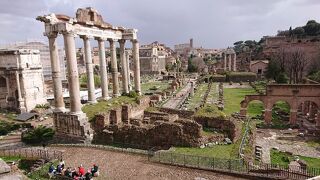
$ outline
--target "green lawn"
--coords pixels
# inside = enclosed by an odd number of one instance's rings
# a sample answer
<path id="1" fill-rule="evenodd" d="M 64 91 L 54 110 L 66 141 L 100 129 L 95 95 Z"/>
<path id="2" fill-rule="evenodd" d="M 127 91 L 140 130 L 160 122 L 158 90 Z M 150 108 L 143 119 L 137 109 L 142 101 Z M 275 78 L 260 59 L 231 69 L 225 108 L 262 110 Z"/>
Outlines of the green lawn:
<path id="1" fill-rule="evenodd" d="M 204 95 L 208 88 L 208 84 L 207 83 L 203 83 L 199 85 L 198 85 L 193 97 L 191 97 L 191 98 L 188 102 L 187 106 L 186 106 L 188 110 L 194 110 L 194 108 L 198 107 L 202 100 L 204 96 Z"/>
<path id="2" fill-rule="evenodd" d="M 106 112 L 113 108 L 118 107 L 119 107 L 123 104 L 135 104 L 135 98 L 133 98 L 126 96 L 120 96 L 120 97 L 109 99 L 111 100 L 105 101 L 101 101 L 95 104 L 89 105 L 89 104 L 82 107 L 83 112 L 85 112 L 86 113 L 89 120 L 89 121 L 93 119 L 95 115 L 99 113 L 100 112 Z"/>
<path id="3" fill-rule="evenodd" d="M 236 159 L 239 145 L 237 144 L 232 144 L 228 145 L 216 145 L 213 147 L 206 147 L 202 149 L 201 148 L 197 148 L 179 147 L 175 147 L 173 151 L 176 153 L 181 154 L 191 155 L 198 156 L 213 157 L 217 158 L 230 159 Z"/>
<path id="4" fill-rule="evenodd" d="M 292 161 L 294 160 L 294 156 L 286 153 L 285 152 L 281 152 L 277 150 L 272 149 L 270 154 L 271 158 L 271 163 L 273 164 L 277 164 L 281 165 L 286 166 Z M 312 167 L 319 168 L 320 166 L 320 158 L 315 158 L 303 156 L 299 156 L 298 155 L 299 159 L 304 160 L 307 164 L 308 167 Z"/>
<path id="5" fill-rule="evenodd" d="M 207 102 L 210 103 L 214 101 L 212 100 L 217 100 L 219 95 L 217 89 L 215 88 L 219 85 L 216 83 L 212 83 L 211 89 L 209 95 L 208 93 L 208 98 Z"/>
<path id="6" fill-rule="evenodd" d="M 14 162 L 12 161 L 16 162 L 20 160 L 21 158 L 17 156 L 7 157 L 9 156 L 0 156 L 0 159 L 4 160 L 6 162 Z"/>
<path id="7" fill-rule="evenodd" d="M 48 172 L 49 168 L 51 164 L 51 162 L 47 163 L 42 167 L 39 170 L 35 171 L 31 172 L 33 173 L 28 174 L 28 178 L 36 180 L 45 180 L 49 179 Z M 58 164 L 58 161 L 53 161 L 54 166 L 55 168 Z"/>
<path id="8" fill-rule="evenodd" d="M 225 103 L 224 105 L 225 107 L 223 111 L 228 115 L 230 115 L 234 112 L 239 112 L 240 110 L 240 103 L 243 99 L 244 100 L 245 95 L 249 95 L 256 94 L 255 90 L 252 88 L 224 88 L 224 97 Z M 256 101 L 252 101 L 254 102 L 249 103 L 248 111 L 248 115 L 253 116 L 258 115 L 256 114 L 261 114 L 261 110 L 263 110 L 263 106 L 262 102 Z"/>
<path id="9" fill-rule="evenodd" d="M 151 92 L 159 91 L 163 91 L 167 89 L 170 86 L 169 81 L 156 81 L 152 82 L 142 83 L 141 86 L 142 93 Z M 153 89 L 155 87 L 158 89 L 154 90 L 150 90 Z"/>

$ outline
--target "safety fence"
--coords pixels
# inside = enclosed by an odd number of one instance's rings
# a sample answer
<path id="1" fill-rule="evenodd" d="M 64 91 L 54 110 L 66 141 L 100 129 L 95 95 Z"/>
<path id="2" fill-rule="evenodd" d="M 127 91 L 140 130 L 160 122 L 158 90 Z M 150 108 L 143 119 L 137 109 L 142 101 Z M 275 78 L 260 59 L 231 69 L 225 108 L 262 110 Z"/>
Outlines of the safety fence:
<path id="1" fill-rule="evenodd" d="M 250 162 L 246 162 L 241 159 L 223 159 L 212 157 L 207 157 L 191 155 L 180 154 L 162 151 L 158 151 L 153 153 L 149 152 L 149 161 L 179 166 L 206 170 L 210 170 L 219 172 L 232 173 L 240 174 L 248 176 L 264 177 L 273 178 L 296 179 L 304 179 L 320 175 L 320 168 L 305 167 L 297 166 L 288 166 L 269 164 L 264 163 L 254 164 Z"/>

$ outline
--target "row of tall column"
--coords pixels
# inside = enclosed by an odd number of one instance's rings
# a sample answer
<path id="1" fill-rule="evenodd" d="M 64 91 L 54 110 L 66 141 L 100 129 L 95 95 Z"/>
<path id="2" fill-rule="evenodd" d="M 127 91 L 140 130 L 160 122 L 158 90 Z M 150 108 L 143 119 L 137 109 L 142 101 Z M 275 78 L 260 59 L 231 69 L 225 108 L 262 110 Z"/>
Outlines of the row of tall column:
<path id="1" fill-rule="evenodd" d="M 236 55 L 234 52 L 234 54 L 224 54 L 224 71 L 236 71 Z M 233 55 L 233 59 L 232 60 L 232 55 Z"/>
<path id="2" fill-rule="evenodd" d="M 77 114 L 82 113 L 81 108 L 80 93 L 79 78 L 76 55 L 75 36 L 72 32 L 65 32 L 63 33 L 67 64 L 70 100 L 70 110 L 71 114 Z M 119 91 L 118 68 L 116 53 L 116 39 L 110 39 L 94 38 L 98 41 L 99 55 L 100 73 L 101 79 L 102 99 L 107 99 L 109 94 L 108 89 L 107 65 L 105 51 L 105 41 L 108 40 L 110 44 L 111 58 L 111 70 L 113 86 L 112 96 L 116 97 L 120 95 Z M 56 37 L 57 39 L 57 32 L 48 34 L 52 73 L 53 86 L 54 90 L 55 112 L 65 112 L 65 105 L 63 99 L 63 95 L 61 79 L 60 61 L 58 57 L 58 51 Z M 84 54 L 87 74 L 88 100 L 89 103 L 96 103 L 93 67 L 90 40 L 93 37 L 85 36 L 79 36 L 83 39 L 84 47 Z M 119 40 L 120 48 L 120 61 L 122 65 L 122 80 L 123 92 L 129 93 L 130 77 L 130 71 L 128 55 L 126 55 L 125 48 L 125 39 Z M 134 66 L 134 77 L 135 91 L 141 95 L 140 76 L 139 47 L 138 41 L 136 40 L 132 40 L 132 47 Z"/>

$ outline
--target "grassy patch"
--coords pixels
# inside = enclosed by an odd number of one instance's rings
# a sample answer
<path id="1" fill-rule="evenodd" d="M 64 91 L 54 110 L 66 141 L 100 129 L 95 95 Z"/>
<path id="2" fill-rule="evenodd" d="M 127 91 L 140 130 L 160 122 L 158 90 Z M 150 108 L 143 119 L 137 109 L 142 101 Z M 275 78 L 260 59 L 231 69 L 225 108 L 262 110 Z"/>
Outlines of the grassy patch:
<path id="1" fill-rule="evenodd" d="M 243 99 L 244 101 L 245 95 L 257 94 L 253 88 L 224 88 L 224 93 L 225 107 L 223 111 L 228 115 L 230 115 L 235 112 L 239 112 L 240 110 L 240 103 Z M 253 113 L 259 111 L 257 110 L 249 110 Z"/>
<path id="2" fill-rule="evenodd" d="M 248 106 L 247 110 L 247 114 L 251 117 L 254 117 L 258 115 L 262 115 L 262 111 L 264 110 L 264 104 L 260 101 L 251 101 Z"/>
<path id="3" fill-rule="evenodd" d="M 187 102 L 190 104 L 187 104 L 187 109 L 190 110 L 194 110 L 201 102 L 207 89 L 208 89 L 208 84 L 206 83 L 201 83 L 201 84 L 197 86 L 197 90 L 195 92 L 193 97 L 191 97 L 191 99 Z"/>
<path id="4" fill-rule="evenodd" d="M 320 147 L 320 140 L 311 140 L 313 141 L 308 141 L 306 142 L 308 146 L 312 147 L 316 147 L 314 148 L 319 147 Z"/>
<path id="5" fill-rule="evenodd" d="M 141 84 L 141 88 L 143 93 L 150 92 L 160 91 L 164 91 L 164 90 L 168 89 L 169 85 L 169 82 L 167 81 L 155 81 L 153 82 L 149 82 Z"/>
<path id="6" fill-rule="evenodd" d="M 174 152 L 180 154 L 192 155 L 197 156 L 213 157 L 220 158 L 231 159 L 235 159 L 235 157 L 238 157 L 231 153 L 233 152 L 236 151 L 238 146 L 235 144 L 231 144 L 229 145 L 216 145 L 213 147 L 206 147 L 202 149 L 200 148 L 194 148 L 182 147 L 178 147 L 174 148 Z"/>
<path id="7" fill-rule="evenodd" d="M 28 173 L 28 178 L 38 180 L 45 180 L 49 179 L 48 172 L 48 170 L 51 164 L 51 162 L 47 163 L 42 167 L 40 169 L 29 174 Z M 53 163 L 55 167 L 58 165 L 58 161 L 54 161 Z"/>
<path id="8" fill-rule="evenodd" d="M 82 110 L 87 114 L 89 121 L 93 120 L 94 116 L 100 112 L 106 112 L 112 109 L 113 108 L 119 107 L 123 104 L 136 104 L 135 98 L 133 98 L 126 96 L 120 96 L 120 97 L 109 99 L 111 100 L 105 101 L 101 101 L 95 104 L 89 105 L 90 104 L 83 106 Z"/>
<path id="9" fill-rule="evenodd" d="M 272 149 L 270 153 L 271 159 L 271 163 L 273 164 L 277 164 L 285 166 L 288 166 L 290 162 L 294 160 L 294 156 L 284 152 L 281 152 L 277 150 Z M 299 159 L 304 160 L 307 164 L 308 168 L 309 167 L 319 168 L 320 166 L 320 158 L 315 158 L 303 156 L 299 156 L 298 155 Z"/>
<path id="10" fill-rule="evenodd" d="M 0 158 L 6 162 L 14 162 L 12 161 L 16 162 L 20 160 L 21 158 L 17 156 L 10 156 L 12 157 L 5 156 L 0 156 Z"/>
<path id="11" fill-rule="evenodd" d="M 215 105 L 205 104 L 205 106 L 201 108 L 196 112 L 195 116 L 200 117 L 205 117 L 214 118 L 222 120 L 225 120 L 226 119 L 226 115 L 222 111 L 218 110 L 218 109 Z"/>

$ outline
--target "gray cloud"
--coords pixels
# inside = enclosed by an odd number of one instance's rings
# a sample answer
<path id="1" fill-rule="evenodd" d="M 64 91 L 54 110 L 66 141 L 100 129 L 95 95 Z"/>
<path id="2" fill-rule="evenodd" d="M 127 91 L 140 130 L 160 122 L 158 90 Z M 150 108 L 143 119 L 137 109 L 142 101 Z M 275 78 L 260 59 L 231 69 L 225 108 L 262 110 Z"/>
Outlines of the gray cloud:
<path id="1" fill-rule="evenodd" d="M 29 39 L 44 39 L 42 35 L 43 29 L 43 25 L 35 20 L 35 16 L 49 13 L 50 12 L 66 14 L 73 17 L 77 8 L 91 6 L 97 9 L 103 16 L 106 21 L 111 23 L 116 26 L 130 27 L 139 29 L 139 37 L 142 43 L 149 43 L 156 40 L 170 45 L 187 42 L 190 37 L 193 37 L 196 45 L 211 48 L 217 48 L 230 46 L 236 41 L 240 40 L 253 39 L 258 40 L 264 35 L 274 35 L 280 29 L 304 25 L 308 19 L 314 19 L 319 21 L 318 9 L 320 8 L 320 1 L 316 0 L 229 0 L 222 1 L 216 0 L 163 0 L 159 1 L 141 0 L 119 0 L 115 1 L 109 0 L 31 0 L 27 1 L 23 0 L 17 0 L 13 1 L 5 0 L 0 1 L 0 30 L 1 36 L 0 43 L 4 43 Z"/>

